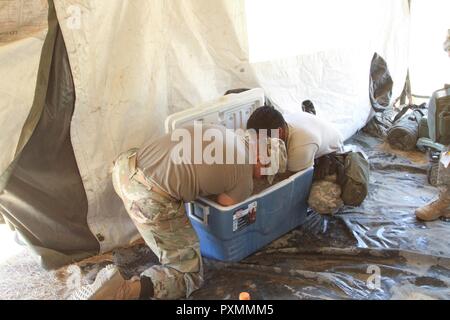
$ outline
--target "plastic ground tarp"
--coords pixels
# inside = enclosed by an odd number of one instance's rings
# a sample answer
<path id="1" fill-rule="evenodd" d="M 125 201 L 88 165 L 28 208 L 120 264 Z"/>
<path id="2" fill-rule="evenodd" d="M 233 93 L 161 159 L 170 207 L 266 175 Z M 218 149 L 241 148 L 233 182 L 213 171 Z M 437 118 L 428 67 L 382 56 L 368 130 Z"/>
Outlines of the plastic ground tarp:
<path id="1" fill-rule="evenodd" d="M 362 206 L 357 208 L 344 208 L 336 216 L 322 216 L 312 212 L 304 225 L 239 263 L 229 264 L 206 259 L 206 285 L 193 295 L 192 299 L 237 299 L 240 292 L 248 291 L 254 299 L 450 299 L 450 222 L 440 221 L 425 223 L 416 220 L 414 210 L 436 196 L 438 190 L 427 183 L 426 168 L 426 156 L 420 152 L 395 153 L 380 140 L 360 133 L 349 142 L 360 145 L 370 157 L 371 169 L 370 194 Z M 155 262 L 155 258 L 145 246 L 137 246 L 131 249 L 115 250 L 110 260 L 120 266 L 125 274 L 130 277 L 137 274 Z M 87 269 L 93 269 L 91 264 Z"/>
<path id="2" fill-rule="evenodd" d="M 206 284 L 189 299 L 237 299 L 240 292 L 248 291 L 254 299 L 450 299 L 450 222 L 441 220 L 427 223 L 417 221 L 413 211 L 437 195 L 438 190 L 427 183 L 425 155 L 419 152 L 395 153 L 378 139 L 363 135 L 359 135 L 350 141 L 361 146 L 370 157 L 371 173 L 369 196 L 360 208 L 343 208 L 336 216 L 322 216 L 312 212 L 304 225 L 239 263 L 230 264 L 204 259 Z M 110 253 L 86 260 L 53 273 L 43 271 L 36 262 L 23 253 L 0 264 L 0 299 L 39 299 L 63 299 L 68 297 L 77 283 L 79 272 L 83 284 L 93 281 L 97 272 L 106 264 L 115 263 L 127 278 L 136 275 L 157 262 L 156 258 L 144 244 L 129 248 L 117 249 Z"/>

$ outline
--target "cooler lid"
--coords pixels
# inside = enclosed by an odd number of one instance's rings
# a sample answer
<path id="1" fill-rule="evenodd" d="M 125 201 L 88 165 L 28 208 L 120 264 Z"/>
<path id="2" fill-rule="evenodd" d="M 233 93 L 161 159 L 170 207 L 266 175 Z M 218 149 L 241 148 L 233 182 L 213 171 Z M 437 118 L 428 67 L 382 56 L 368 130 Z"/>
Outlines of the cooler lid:
<path id="1" fill-rule="evenodd" d="M 197 121 L 207 124 L 220 124 L 230 129 L 245 129 L 247 121 L 253 112 L 258 108 L 264 106 L 265 100 L 264 90 L 260 88 L 256 88 L 248 91 L 237 94 L 232 94 L 228 95 L 194 108 L 170 115 L 166 120 L 165 125 L 165 129 L 166 133 L 170 133 L 176 129 L 193 123 Z"/>

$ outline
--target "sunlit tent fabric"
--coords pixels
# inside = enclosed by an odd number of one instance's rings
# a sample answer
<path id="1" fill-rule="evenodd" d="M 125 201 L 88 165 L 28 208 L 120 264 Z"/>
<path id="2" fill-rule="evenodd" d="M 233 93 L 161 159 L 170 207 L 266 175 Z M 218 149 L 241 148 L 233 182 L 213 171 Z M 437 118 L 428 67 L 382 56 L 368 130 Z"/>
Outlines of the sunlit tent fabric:
<path id="1" fill-rule="evenodd" d="M 251 0 L 223 0 L 149 1 L 55 0 L 48 3 L 38 0 L 33 7 L 15 6 L 8 1 L 0 3 L 0 28 L 9 28 L 7 34 L 0 32 L 0 59 L 8 62 L 0 64 L 0 120 L 2 129 L 0 167 L 3 182 L 9 181 L 0 197 L 0 208 L 7 219 L 24 237 L 50 267 L 90 254 L 105 252 L 137 240 L 138 234 L 112 187 L 110 169 L 112 162 L 121 151 L 142 145 L 145 141 L 163 133 L 163 122 L 168 115 L 217 98 L 229 89 L 244 87 L 262 87 L 270 99 L 285 112 L 299 112 L 303 100 L 310 99 L 315 103 L 319 116 L 330 120 L 347 139 L 364 126 L 373 114 L 369 97 L 369 72 L 375 51 L 387 61 L 394 84 L 393 97 L 399 96 L 404 86 L 408 65 L 409 1 L 367 0 L 365 8 L 378 8 L 371 11 L 355 5 L 355 1 L 341 1 L 340 14 L 344 20 L 359 15 L 355 28 L 365 28 L 372 31 L 349 46 L 322 45 L 317 37 L 317 47 L 303 51 L 301 44 L 304 40 L 291 30 L 287 33 L 286 41 L 301 43 L 285 54 L 253 59 L 249 53 L 265 49 L 252 36 L 258 28 L 270 22 Z M 280 16 L 289 1 L 267 1 L 263 3 Z M 304 13 L 309 11 L 308 1 L 298 1 L 296 9 Z M 321 1 L 324 10 L 335 7 L 334 1 Z M 314 25 L 294 25 L 308 29 L 314 35 Z M 268 37 L 265 46 L 279 46 Z M 327 23 L 314 11 L 318 23 Z"/>

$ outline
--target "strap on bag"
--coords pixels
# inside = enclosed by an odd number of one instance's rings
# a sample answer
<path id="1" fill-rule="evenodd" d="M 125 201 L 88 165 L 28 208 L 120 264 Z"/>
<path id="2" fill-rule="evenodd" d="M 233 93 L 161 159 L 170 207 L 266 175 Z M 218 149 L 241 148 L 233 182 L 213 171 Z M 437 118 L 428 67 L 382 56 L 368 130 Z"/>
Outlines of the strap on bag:
<path id="1" fill-rule="evenodd" d="M 415 118 L 415 122 L 416 120 L 419 124 L 421 118 L 425 116 L 425 113 L 421 110 L 421 106 L 409 105 L 407 105 L 397 114 L 393 121 L 393 124 L 397 123 L 409 110 L 413 110 L 413 115 Z"/>
<path id="2" fill-rule="evenodd" d="M 337 183 L 342 185 L 345 174 L 345 158 L 350 152 L 339 154 L 335 152 L 328 155 L 326 155 L 320 158 L 315 160 L 315 165 L 316 169 L 314 173 L 314 180 L 321 180 L 328 176 L 336 174 L 337 178 Z"/>

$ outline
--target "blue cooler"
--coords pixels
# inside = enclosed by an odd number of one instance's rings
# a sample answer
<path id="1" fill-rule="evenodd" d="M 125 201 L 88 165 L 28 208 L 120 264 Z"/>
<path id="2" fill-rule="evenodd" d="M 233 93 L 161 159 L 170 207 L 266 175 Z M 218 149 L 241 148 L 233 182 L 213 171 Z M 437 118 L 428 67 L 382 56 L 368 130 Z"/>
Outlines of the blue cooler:
<path id="1" fill-rule="evenodd" d="M 308 207 L 307 203 L 313 175 L 313 168 L 297 174 L 271 187 L 260 194 L 256 195 L 242 203 L 232 207 L 223 207 L 207 199 L 201 199 L 193 203 L 187 204 L 187 211 L 193 225 L 199 237 L 202 255 L 216 260 L 237 262 L 248 256 L 302 224 L 305 220 Z"/>
<path id="2" fill-rule="evenodd" d="M 256 252 L 273 241 L 301 225 L 306 218 L 308 206 L 307 202 L 313 178 L 313 168 L 298 173 L 272 186 L 241 203 L 231 207 L 224 207 L 206 198 L 201 198 L 194 202 L 186 204 L 187 213 L 199 237 L 202 255 L 206 257 L 222 261 L 237 262 Z M 221 124 L 231 129 L 245 128 L 247 120 L 255 109 L 264 105 L 264 93 L 262 89 L 254 89 L 243 93 L 226 96 L 212 103 L 170 116 L 166 121 L 166 132 L 170 132 L 175 129 L 196 121 L 207 123 Z"/>

